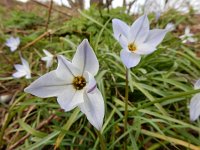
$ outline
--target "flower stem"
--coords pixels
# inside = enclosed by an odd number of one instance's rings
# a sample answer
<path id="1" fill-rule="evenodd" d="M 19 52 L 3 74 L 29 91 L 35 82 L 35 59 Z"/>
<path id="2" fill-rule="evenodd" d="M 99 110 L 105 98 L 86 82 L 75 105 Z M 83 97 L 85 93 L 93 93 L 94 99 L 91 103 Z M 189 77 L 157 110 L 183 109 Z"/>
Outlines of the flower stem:
<path id="1" fill-rule="evenodd" d="M 106 145 L 103 137 L 100 131 L 96 130 L 97 134 L 99 138 L 101 149 L 102 150 L 106 150 Z"/>
<path id="2" fill-rule="evenodd" d="M 128 89 L 129 91 L 128 84 L 128 72 L 129 74 L 128 70 L 129 71 L 127 67 L 126 69 L 126 77 L 125 75 L 126 79 L 125 77 L 126 82 L 125 89 L 125 105 L 124 120 L 124 132 L 128 131 L 127 130 L 127 125 L 128 111 Z M 125 146 L 124 149 L 126 149 L 126 145 L 127 141 L 126 139 L 127 139 L 125 136 L 124 145 Z"/>

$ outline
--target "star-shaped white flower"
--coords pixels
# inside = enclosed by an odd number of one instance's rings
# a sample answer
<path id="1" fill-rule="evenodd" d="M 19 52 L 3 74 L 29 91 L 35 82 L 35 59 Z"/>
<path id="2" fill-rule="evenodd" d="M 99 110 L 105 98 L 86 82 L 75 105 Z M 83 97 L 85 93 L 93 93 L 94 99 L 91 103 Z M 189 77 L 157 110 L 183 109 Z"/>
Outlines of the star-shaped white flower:
<path id="1" fill-rule="evenodd" d="M 200 93 L 198 93 L 194 95 L 191 100 L 190 103 L 189 110 L 190 108 L 190 120 L 193 121 L 197 120 L 200 115 Z M 194 85 L 194 89 L 200 89 L 200 78 L 199 81 L 198 79 Z"/>
<path id="2" fill-rule="evenodd" d="M 192 37 L 194 36 L 194 34 L 190 32 L 190 29 L 188 25 L 185 29 L 185 31 L 184 35 L 181 35 L 180 38 L 182 41 L 182 43 L 186 43 L 189 42 L 194 43 L 192 42 L 197 42 L 197 39 Z"/>
<path id="3" fill-rule="evenodd" d="M 31 71 L 29 65 L 29 63 L 23 58 L 21 57 L 23 56 L 20 56 L 22 64 L 15 64 L 14 66 L 17 71 L 18 72 L 13 73 L 12 77 L 13 76 L 15 78 L 20 78 L 24 76 L 26 76 L 24 77 L 28 79 L 31 78 Z"/>
<path id="4" fill-rule="evenodd" d="M 19 37 L 13 38 L 15 37 L 9 37 L 11 38 L 7 39 L 5 45 L 6 43 L 6 47 L 7 45 L 13 53 L 16 49 L 17 50 L 18 47 L 20 43 L 20 38 Z"/>
<path id="5" fill-rule="evenodd" d="M 53 62 L 53 58 L 54 56 L 48 51 L 44 49 L 43 52 L 44 52 L 46 56 L 41 58 L 41 60 L 45 61 L 46 63 L 46 68 L 48 68 L 52 66 Z"/>
<path id="6" fill-rule="evenodd" d="M 99 64 L 94 52 L 91 47 L 86 38 L 78 47 L 76 52 L 71 62 L 67 60 L 61 55 L 58 56 L 58 65 L 57 69 L 50 72 L 42 76 L 35 81 L 29 86 L 24 91 L 43 98 L 52 97 L 57 97 L 57 100 L 62 109 L 69 111 L 78 106 L 82 112 L 86 115 L 89 121 L 96 129 L 100 130 L 102 127 L 104 115 L 104 101 L 101 93 L 96 86 L 96 82 L 94 77 L 97 73 L 99 69 Z"/>
<path id="7" fill-rule="evenodd" d="M 155 51 L 156 50 L 156 46 L 161 43 L 165 35 L 168 31 L 169 30 L 163 29 L 156 29 L 150 30 L 149 27 L 149 21 L 146 14 L 140 17 L 130 26 L 129 26 L 124 22 L 118 19 L 113 19 L 112 22 L 114 34 L 114 37 L 118 40 L 121 45 L 123 49 L 120 54 L 122 61 L 128 69 L 135 66 L 139 63 L 141 59 L 141 55 L 145 54 L 143 55 L 149 54 Z"/>

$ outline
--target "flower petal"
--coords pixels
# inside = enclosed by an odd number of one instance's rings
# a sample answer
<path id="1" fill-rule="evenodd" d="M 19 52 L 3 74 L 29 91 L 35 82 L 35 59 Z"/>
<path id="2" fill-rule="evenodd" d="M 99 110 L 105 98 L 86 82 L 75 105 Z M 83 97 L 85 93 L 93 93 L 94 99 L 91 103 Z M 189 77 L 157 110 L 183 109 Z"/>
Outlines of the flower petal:
<path id="1" fill-rule="evenodd" d="M 51 67 L 53 63 L 53 59 L 49 59 L 51 60 L 46 61 L 46 68 L 47 68 Z"/>
<path id="2" fill-rule="evenodd" d="M 185 35 L 189 35 L 190 33 L 190 27 L 188 25 L 185 29 Z"/>
<path id="3" fill-rule="evenodd" d="M 86 116 L 89 121 L 97 130 L 101 130 L 103 123 L 104 113 L 105 115 L 104 101 L 101 92 L 96 87 L 95 92 L 91 93 L 84 93 L 84 103 L 83 103 L 79 105 L 80 109 Z"/>
<path id="4" fill-rule="evenodd" d="M 117 38 L 115 39 L 119 41 L 119 37 L 122 35 L 126 37 L 127 38 L 128 37 L 128 33 L 130 29 L 130 27 L 124 22 L 118 19 L 114 19 L 112 20 L 112 24 L 114 35 L 115 38 Z"/>
<path id="5" fill-rule="evenodd" d="M 18 71 L 20 72 L 16 72 L 11 75 L 15 78 L 20 78 L 26 75 L 26 72 L 24 71 Z"/>
<path id="6" fill-rule="evenodd" d="M 81 75 L 81 73 L 79 69 L 77 67 L 67 60 L 66 60 L 64 56 L 60 55 L 56 58 L 58 58 L 58 66 L 56 70 L 57 76 L 62 79 L 66 81 L 68 83 L 72 83 L 73 80 L 75 76 Z"/>
<path id="7" fill-rule="evenodd" d="M 121 35 L 120 34 L 119 41 L 119 42 L 123 49 L 127 49 L 128 45 L 128 40 L 125 36 Z"/>
<path id="8" fill-rule="evenodd" d="M 43 52 L 44 52 L 46 56 L 51 57 L 53 57 L 53 55 L 48 51 L 44 49 L 43 48 Z"/>
<path id="9" fill-rule="evenodd" d="M 83 74 L 85 70 L 86 71 L 90 72 L 92 75 L 96 75 L 99 69 L 99 64 L 95 54 L 89 43 L 87 39 L 84 39 L 80 45 L 79 45 L 75 54 L 72 60 L 72 64 L 73 64 L 78 68 L 81 70 L 82 74 Z"/>
<path id="10" fill-rule="evenodd" d="M 46 68 L 48 68 L 52 66 L 53 62 L 53 57 L 52 57 L 44 56 L 46 57 L 42 57 L 41 60 L 46 62 Z"/>
<path id="11" fill-rule="evenodd" d="M 28 62 L 20 55 L 21 60 L 23 67 L 27 70 L 25 71 L 30 72 L 30 67 Z"/>
<path id="12" fill-rule="evenodd" d="M 26 71 L 26 77 L 27 79 L 31 78 L 31 72 L 29 64 L 21 55 L 20 56 L 22 63 L 23 66 L 25 71 Z"/>
<path id="13" fill-rule="evenodd" d="M 199 79 L 195 82 L 194 87 L 194 89 L 200 89 L 200 79 Z"/>
<path id="14" fill-rule="evenodd" d="M 84 102 L 83 97 L 83 90 L 78 90 L 76 91 L 74 87 L 72 85 L 68 85 L 70 86 L 67 86 L 66 90 L 61 93 L 58 97 L 57 100 L 62 109 L 66 110 L 64 111 L 69 111 L 71 110 L 80 104 Z"/>
<path id="15" fill-rule="evenodd" d="M 69 87 L 67 86 L 72 84 L 65 81 L 67 80 L 63 80 L 59 78 L 58 77 L 56 71 L 52 71 L 42 76 L 29 85 L 28 87 L 24 89 L 25 92 L 30 93 L 39 97 L 43 98 L 56 96 L 60 95 L 60 93 L 66 92 L 68 88 Z"/>
<path id="16" fill-rule="evenodd" d="M 18 46 L 14 45 L 10 46 L 10 48 L 11 52 L 15 52 L 13 51 L 17 50 Z"/>
<path id="17" fill-rule="evenodd" d="M 150 30 L 149 33 L 148 37 L 146 38 L 145 43 L 146 43 L 153 46 L 154 47 L 155 47 L 159 44 L 161 43 L 165 36 L 168 31 L 169 30 L 163 29 L 152 29 L 154 30 Z"/>
<path id="18" fill-rule="evenodd" d="M 157 49 L 153 46 L 145 43 L 141 44 L 140 43 L 137 47 L 137 50 L 135 52 L 136 54 L 145 55 L 149 54 L 155 51 Z"/>
<path id="19" fill-rule="evenodd" d="M 141 58 L 141 56 L 137 54 L 130 52 L 127 50 L 123 50 L 120 52 L 120 56 L 122 60 L 122 61 L 127 68 L 130 68 L 135 66 L 140 62 Z"/>
<path id="20" fill-rule="evenodd" d="M 194 43 L 192 42 L 197 42 L 197 39 L 192 37 L 190 37 L 187 39 L 188 41 Z"/>
<path id="21" fill-rule="evenodd" d="M 17 71 L 24 71 L 24 66 L 19 64 L 15 64 L 14 66 Z"/>
<path id="22" fill-rule="evenodd" d="M 192 98 L 190 104 L 190 120 L 193 121 L 197 120 L 200 115 L 200 94 L 195 94 Z"/>
<path id="23" fill-rule="evenodd" d="M 88 72 L 85 72 L 84 76 L 86 76 L 86 80 L 88 84 L 87 83 L 86 91 L 87 93 L 91 93 L 94 92 L 94 91 L 97 86 L 96 81 L 93 75 Z"/>
<path id="24" fill-rule="evenodd" d="M 135 42 L 143 42 L 146 38 L 148 36 L 149 30 L 149 21 L 146 14 L 144 14 L 144 15 L 138 18 L 132 25 L 129 32 L 129 36 L 128 38 L 130 43 Z"/>

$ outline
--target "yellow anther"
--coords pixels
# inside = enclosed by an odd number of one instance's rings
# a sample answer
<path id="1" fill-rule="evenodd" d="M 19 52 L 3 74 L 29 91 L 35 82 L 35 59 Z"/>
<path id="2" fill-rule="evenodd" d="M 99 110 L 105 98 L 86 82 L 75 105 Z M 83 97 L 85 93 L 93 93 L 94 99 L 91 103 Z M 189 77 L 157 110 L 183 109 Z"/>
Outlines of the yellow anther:
<path id="1" fill-rule="evenodd" d="M 132 52 L 136 51 L 137 48 L 135 44 L 134 43 L 130 43 L 128 46 L 128 49 Z"/>

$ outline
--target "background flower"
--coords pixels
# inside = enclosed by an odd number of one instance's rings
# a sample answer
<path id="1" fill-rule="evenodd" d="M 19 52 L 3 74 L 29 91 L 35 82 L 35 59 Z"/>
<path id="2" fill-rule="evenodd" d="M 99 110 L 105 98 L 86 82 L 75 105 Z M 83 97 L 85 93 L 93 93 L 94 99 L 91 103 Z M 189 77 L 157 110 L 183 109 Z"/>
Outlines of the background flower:
<path id="1" fill-rule="evenodd" d="M 123 49 L 120 54 L 122 61 L 127 68 L 130 68 L 135 66 L 139 63 L 141 59 L 141 55 L 144 55 L 149 54 L 155 51 L 157 46 L 157 45 L 161 43 L 165 35 L 168 31 L 169 30 L 163 29 L 156 29 L 150 30 L 149 27 L 149 19 L 148 21 L 147 15 L 144 15 L 140 17 L 130 26 L 129 26 L 125 23 L 122 21 L 118 19 L 113 19 L 112 22 L 114 34 L 114 36 L 119 42 Z"/>
<path id="2" fill-rule="evenodd" d="M 13 38 L 15 37 L 9 37 L 11 38 L 7 39 L 5 45 L 6 43 L 6 47 L 7 45 L 13 53 L 16 49 L 17 51 L 17 49 L 20 44 L 20 38 L 19 37 Z"/>
<path id="3" fill-rule="evenodd" d="M 43 52 L 44 52 L 46 56 L 41 58 L 41 60 L 45 61 L 46 63 L 46 68 L 48 68 L 52 66 L 53 62 L 53 58 L 54 56 L 48 51 L 44 49 Z"/>
<path id="4" fill-rule="evenodd" d="M 185 29 L 185 31 L 184 35 L 181 35 L 180 38 L 182 41 L 182 43 L 192 42 L 196 42 L 198 40 L 195 38 L 193 38 L 194 34 L 190 32 L 190 29 L 188 25 Z"/>
<path id="5" fill-rule="evenodd" d="M 13 76 L 15 78 L 20 78 L 24 76 L 28 79 L 31 78 L 31 71 L 29 65 L 29 63 L 21 56 L 20 56 L 22 64 L 15 64 L 14 66 L 17 71 L 18 72 L 13 73 L 12 77 Z"/>

